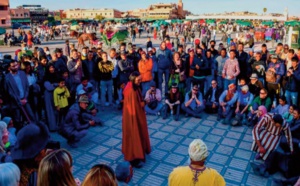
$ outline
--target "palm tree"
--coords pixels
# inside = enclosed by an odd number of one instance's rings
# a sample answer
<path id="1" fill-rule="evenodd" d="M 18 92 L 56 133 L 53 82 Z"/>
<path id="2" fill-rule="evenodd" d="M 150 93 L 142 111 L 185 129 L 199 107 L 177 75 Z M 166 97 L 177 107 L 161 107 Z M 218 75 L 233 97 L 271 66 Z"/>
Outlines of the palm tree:
<path id="1" fill-rule="evenodd" d="M 267 12 L 267 8 L 263 8 L 263 12 L 266 13 Z"/>

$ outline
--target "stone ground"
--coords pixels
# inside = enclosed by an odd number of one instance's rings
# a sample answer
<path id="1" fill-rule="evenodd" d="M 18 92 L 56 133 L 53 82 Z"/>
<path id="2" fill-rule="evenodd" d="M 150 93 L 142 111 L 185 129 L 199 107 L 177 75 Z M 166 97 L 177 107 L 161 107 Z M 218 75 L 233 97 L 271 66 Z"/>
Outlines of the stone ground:
<path id="1" fill-rule="evenodd" d="M 267 186 L 272 185 L 272 178 L 265 178 L 254 175 L 249 163 L 254 159 L 255 155 L 250 149 L 253 140 L 251 134 L 252 128 L 242 126 L 238 127 L 234 127 L 222 124 L 216 121 L 216 115 L 205 115 L 200 119 L 181 117 L 180 121 L 174 121 L 171 119 L 162 120 L 161 117 L 148 115 L 147 118 L 152 150 L 151 154 L 147 156 L 145 165 L 140 169 L 135 169 L 134 175 L 129 185 L 151 186 L 168 184 L 168 175 L 175 167 L 188 164 L 188 146 L 191 141 L 196 138 L 202 138 L 209 148 L 209 156 L 207 160 L 207 166 L 215 169 L 223 175 L 228 185 L 232 185 Z M 74 159 L 74 175 L 82 181 L 90 168 L 97 163 L 105 163 L 115 168 L 118 163 L 123 161 L 123 156 L 121 152 L 122 134 L 122 112 L 112 108 L 107 108 L 103 111 L 100 111 L 99 115 L 105 122 L 104 126 L 90 128 L 87 136 L 83 138 L 79 144 L 79 148 L 73 149 L 68 146 L 65 139 L 55 132 L 51 134 L 52 138 L 61 142 L 62 148 L 68 149 L 71 153 Z M 64 44 L 64 40 L 57 40 L 44 43 L 40 47 L 49 46 L 51 51 L 57 47 L 62 48 Z M 0 47 L 0 52 L 4 54 L 13 54 L 17 47 Z M 141 39 L 137 38 L 136 43 L 138 47 L 145 47 L 146 39 L 146 34 Z M 261 44 L 257 43 L 254 50 L 259 50 Z M 159 46 L 159 40 L 153 42 L 155 47 Z M 274 177 L 281 177 L 280 173 L 273 176 Z M 221 38 L 219 34 L 217 40 Z M 75 39 L 70 41 L 75 43 Z"/>
<path id="2" fill-rule="evenodd" d="M 169 118 L 165 120 L 158 116 L 147 115 L 148 127 L 151 143 L 152 152 L 147 156 L 145 165 L 140 169 L 134 169 L 134 175 L 130 185 L 152 186 L 168 185 L 168 174 L 176 167 L 182 165 L 188 165 L 189 158 L 188 153 L 188 146 L 193 139 L 200 138 L 205 142 L 209 150 L 209 156 L 207 159 L 207 166 L 215 169 L 225 178 L 227 185 L 234 186 L 242 185 L 257 186 L 263 186 L 272 185 L 272 178 L 265 178 L 254 175 L 250 165 L 251 160 L 255 158 L 255 153 L 250 150 L 252 142 L 252 128 L 241 126 L 235 127 L 223 124 L 216 121 L 216 115 L 204 115 L 203 119 L 187 118 L 182 115 L 179 121 L 175 121 Z M 104 121 L 104 126 L 90 128 L 87 136 L 83 138 L 79 144 L 79 148 L 73 149 L 68 146 L 65 139 L 56 133 L 51 134 L 54 140 L 60 141 L 62 146 L 70 151 L 74 159 L 74 176 L 82 180 L 90 168 L 97 163 L 105 163 L 115 168 L 118 163 L 124 161 L 121 151 L 122 137 L 122 112 L 112 108 L 106 108 L 105 111 L 101 111 L 99 115 Z M 275 177 L 280 177 L 280 175 L 275 175 Z"/>

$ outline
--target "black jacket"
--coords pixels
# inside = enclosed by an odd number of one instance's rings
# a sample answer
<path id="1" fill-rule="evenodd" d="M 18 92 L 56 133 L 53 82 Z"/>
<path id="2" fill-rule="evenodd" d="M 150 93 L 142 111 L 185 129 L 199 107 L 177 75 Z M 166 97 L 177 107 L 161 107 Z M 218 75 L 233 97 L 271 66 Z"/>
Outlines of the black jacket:
<path id="1" fill-rule="evenodd" d="M 213 92 L 213 89 L 214 88 L 210 87 L 207 92 L 206 92 L 204 96 L 204 100 L 209 101 L 211 101 L 212 96 Z M 222 93 L 222 90 L 218 87 L 217 86 L 215 93 L 215 102 L 218 102 L 219 98 Z"/>

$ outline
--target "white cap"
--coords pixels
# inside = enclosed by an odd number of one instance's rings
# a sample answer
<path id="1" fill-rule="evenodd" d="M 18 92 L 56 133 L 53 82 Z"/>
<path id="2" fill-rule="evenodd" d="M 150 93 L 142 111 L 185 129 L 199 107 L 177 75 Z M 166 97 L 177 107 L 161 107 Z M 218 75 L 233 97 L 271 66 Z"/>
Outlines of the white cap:
<path id="1" fill-rule="evenodd" d="M 208 154 L 208 150 L 206 144 L 200 139 L 196 139 L 192 141 L 189 146 L 189 155 L 191 160 L 196 161 L 201 161 L 207 158 Z"/>

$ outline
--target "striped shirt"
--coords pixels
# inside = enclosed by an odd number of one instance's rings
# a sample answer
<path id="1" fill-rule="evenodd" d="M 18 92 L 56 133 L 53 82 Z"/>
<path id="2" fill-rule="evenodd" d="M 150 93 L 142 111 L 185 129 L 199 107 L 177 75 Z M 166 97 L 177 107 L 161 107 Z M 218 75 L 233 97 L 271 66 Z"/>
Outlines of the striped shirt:
<path id="1" fill-rule="evenodd" d="M 255 141 L 259 141 L 266 151 L 266 153 L 265 154 L 261 154 L 262 160 L 266 160 L 270 153 L 274 150 L 275 150 L 279 143 L 281 138 L 281 132 L 283 131 L 289 144 L 291 152 L 293 151 L 293 146 L 291 133 L 290 128 L 288 123 L 284 121 L 282 126 L 280 127 L 276 127 L 271 114 L 266 114 L 257 124 L 253 129 L 252 134 L 253 134 L 253 138 L 252 151 L 258 151 L 259 153 L 259 149 Z"/>

